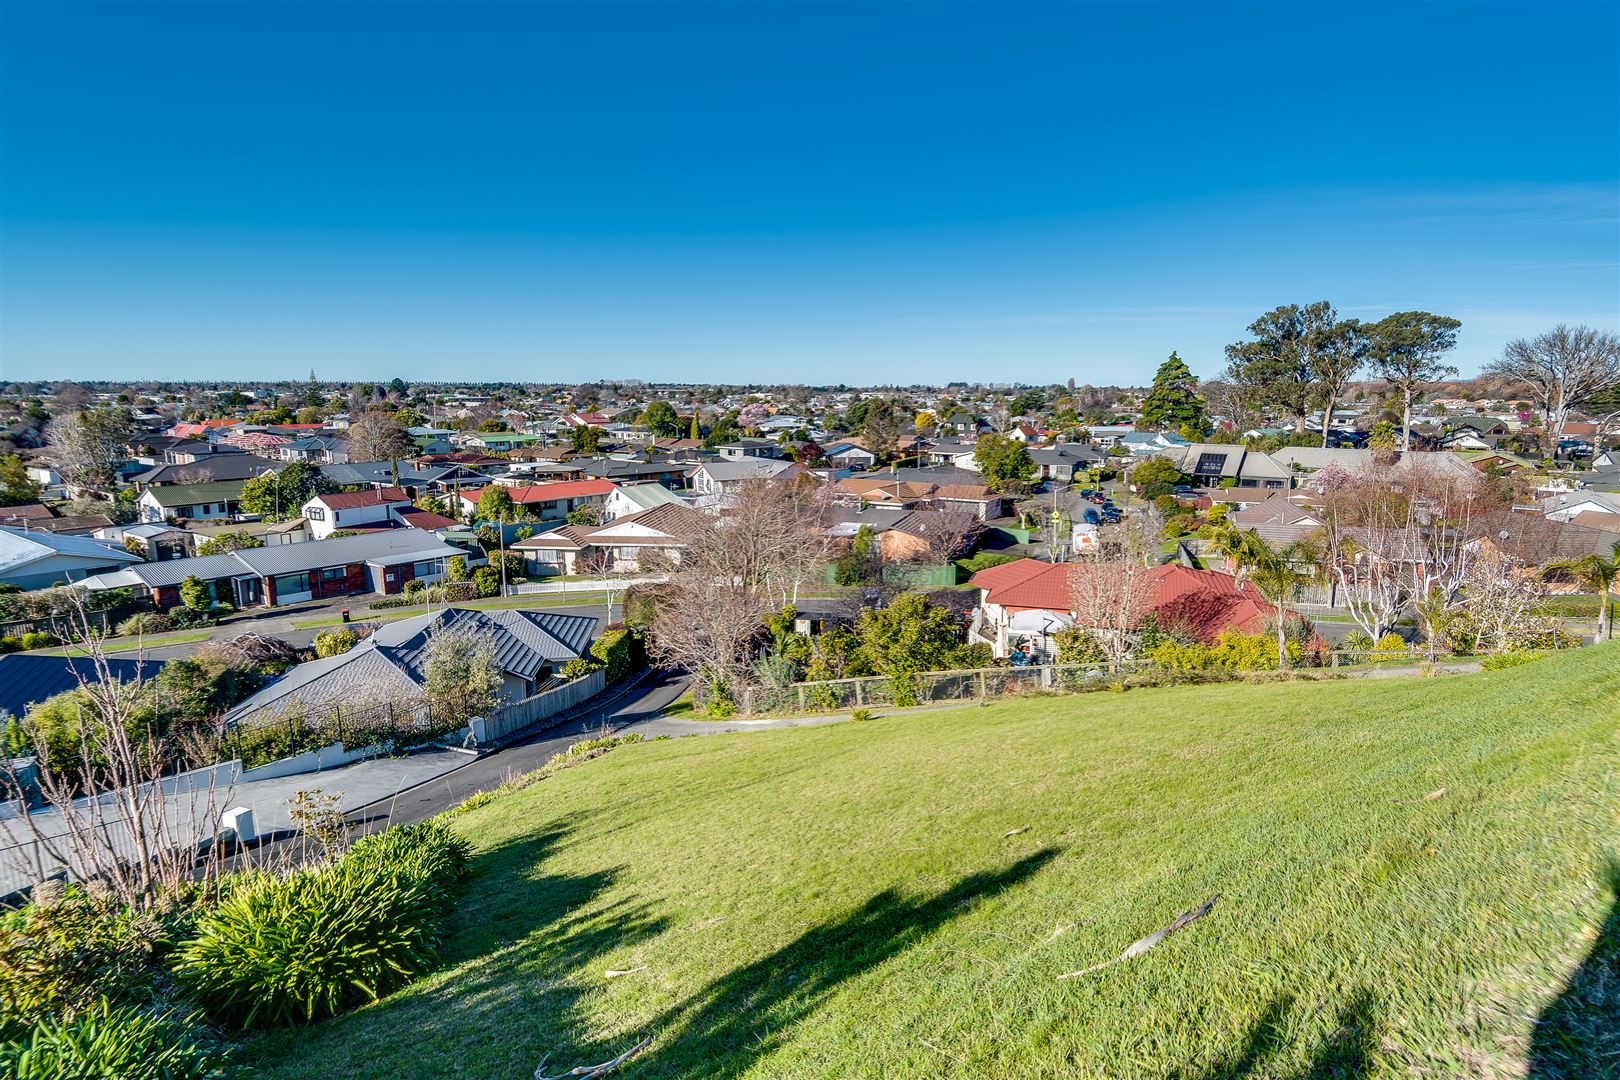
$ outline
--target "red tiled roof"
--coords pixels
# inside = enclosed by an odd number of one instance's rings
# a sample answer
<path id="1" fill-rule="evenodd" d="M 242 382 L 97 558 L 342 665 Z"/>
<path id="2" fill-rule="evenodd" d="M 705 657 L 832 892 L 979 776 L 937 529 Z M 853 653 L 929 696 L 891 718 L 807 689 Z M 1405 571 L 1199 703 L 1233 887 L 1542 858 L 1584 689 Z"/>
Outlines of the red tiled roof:
<path id="1" fill-rule="evenodd" d="M 403 490 L 396 488 L 380 488 L 357 492 L 344 492 L 317 496 L 318 501 L 330 509 L 337 510 L 410 502 L 410 498 Z"/>
<path id="2" fill-rule="evenodd" d="M 525 504 L 567 498 L 576 498 L 608 494 L 615 490 L 615 485 L 608 480 L 588 479 L 575 481 L 562 481 L 553 483 L 513 486 L 504 488 L 515 503 Z M 481 488 L 463 489 L 460 496 L 464 501 L 477 502 L 485 489 Z"/>
<path id="3" fill-rule="evenodd" d="M 1252 585 L 1224 573 L 1193 569 L 1175 563 L 1154 567 L 1152 607 L 1164 627 L 1183 627 L 1207 642 L 1222 630 L 1232 628 L 1247 632 L 1260 631 L 1271 608 Z M 1073 611 L 1070 576 L 1075 564 L 1052 564 L 1026 559 L 979 571 L 969 581 L 984 591 L 984 601 L 1010 608 L 1062 611 Z"/>
<path id="4" fill-rule="evenodd" d="M 415 507 L 397 509 L 396 514 L 407 526 L 427 531 L 431 531 L 456 525 L 458 523 L 454 519 Z"/>

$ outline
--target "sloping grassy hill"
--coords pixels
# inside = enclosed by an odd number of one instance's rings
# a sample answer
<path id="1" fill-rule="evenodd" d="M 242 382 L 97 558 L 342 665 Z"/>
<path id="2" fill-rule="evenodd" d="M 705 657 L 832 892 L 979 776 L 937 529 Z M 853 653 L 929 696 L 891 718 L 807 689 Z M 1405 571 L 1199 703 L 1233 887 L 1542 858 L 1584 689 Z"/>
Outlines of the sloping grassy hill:
<path id="1" fill-rule="evenodd" d="M 1046 699 L 824 727 L 651 743 L 617 751 L 461 818 L 481 851 L 440 972 L 381 1004 L 313 1029 L 251 1043 L 245 1060 L 281 1077 L 526 1077 L 549 1054 L 552 1072 L 613 1057 L 647 1033 L 657 1041 L 618 1074 L 630 1077 L 972 1077 L 1620 1075 L 1620 973 L 1608 860 L 1620 856 L 1620 644 L 1498 672 L 1447 678 L 1198 687 Z M 1100 962 L 1218 892 L 1215 911 L 1146 954 L 1081 979 L 1055 976 Z M 646 969 L 608 980 L 605 969 Z"/>

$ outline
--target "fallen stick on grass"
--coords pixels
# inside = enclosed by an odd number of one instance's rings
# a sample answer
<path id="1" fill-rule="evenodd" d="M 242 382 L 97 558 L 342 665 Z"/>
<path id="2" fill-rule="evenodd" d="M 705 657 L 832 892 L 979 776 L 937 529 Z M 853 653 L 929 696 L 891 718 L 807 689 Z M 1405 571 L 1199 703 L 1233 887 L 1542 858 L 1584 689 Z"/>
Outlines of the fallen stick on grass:
<path id="1" fill-rule="evenodd" d="M 1431 801 L 1438 800 L 1447 794 L 1447 788 L 1439 788 L 1424 795 L 1419 799 L 1415 799 L 1395 800 L 1396 804 L 1408 804 L 1420 801 Z"/>
<path id="2" fill-rule="evenodd" d="M 1059 981 L 1085 976 L 1107 968 L 1145 953 L 1155 947 L 1171 934 L 1204 917 L 1211 912 L 1220 894 L 1216 894 L 1199 907 L 1180 914 L 1167 926 L 1135 942 L 1117 957 L 1081 970 L 1057 975 Z"/>
<path id="3" fill-rule="evenodd" d="M 568 1080 L 568 1078 L 581 1078 L 581 1080 L 597 1080 L 613 1071 L 651 1045 L 653 1038 L 649 1035 L 620 1055 L 606 1062 L 592 1066 L 580 1066 L 553 1077 L 544 1076 L 545 1059 L 534 1072 L 535 1080 Z"/>
<path id="4" fill-rule="evenodd" d="M 604 978 L 614 978 L 628 975 L 640 972 L 647 969 L 646 964 L 628 969 L 609 969 L 604 971 Z"/>
<path id="5" fill-rule="evenodd" d="M 1028 831 L 1030 827 L 1025 826 L 1008 830 L 1003 834 L 1003 838 L 1006 838 L 1021 834 Z"/>

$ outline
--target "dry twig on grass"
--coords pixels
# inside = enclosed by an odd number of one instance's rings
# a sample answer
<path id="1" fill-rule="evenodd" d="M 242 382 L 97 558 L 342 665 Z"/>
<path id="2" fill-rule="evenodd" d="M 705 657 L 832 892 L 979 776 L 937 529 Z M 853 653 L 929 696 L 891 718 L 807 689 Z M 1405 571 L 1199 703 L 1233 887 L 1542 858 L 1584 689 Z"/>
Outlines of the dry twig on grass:
<path id="1" fill-rule="evenodd" d="M 1395 800 L 1396 805 L 1409 804 L 1421 801 L 1434 801 L 1444 797 L 1447 793 L 1448 789 L 1444 788 L 1439 788 L 1424 795 L 1419 799 L 1411 799 Z"/>
<path id="2" fill-rule="evenodd" d="M 627 969 L 609 969 L 604 971 L 604 978 L 610 979 L 633 974 L 643 971 L 647 969 L 646 964 Z"/>
<path id="3" fill-rule="evenodd" d="M 1026 826 L 1011 829 L 1002 834 L 1002 838 L 1008 838 L 1029 831 L 1030 827 Z"/>
<path id="4" fill-rule="evenodd" d="M 631 1059 L 652 1044 L 653 1037 L 649 1035 L 615 1058 L 597 1065 L 580 1066 L 552 1077 L 544 1076 L 545 1060 L 541 1062 L 534 1072 L 535 1080 L 568 1080 L 573 1077 L 582 1080 L 598 1080 Z"/>
<path id="5" fill-rule="evenodd" d="M 1145 953 L 1155 947 L 1173 933 L 1210 914 L 1220 894 L 1216 894 L 1199 907 L 1180 914 L 1167 926 L 1135 942 L 1117 957 L 1081 970 L 1057 975 L 1059 981 L 1084 976 L 1107 968 Z"/>

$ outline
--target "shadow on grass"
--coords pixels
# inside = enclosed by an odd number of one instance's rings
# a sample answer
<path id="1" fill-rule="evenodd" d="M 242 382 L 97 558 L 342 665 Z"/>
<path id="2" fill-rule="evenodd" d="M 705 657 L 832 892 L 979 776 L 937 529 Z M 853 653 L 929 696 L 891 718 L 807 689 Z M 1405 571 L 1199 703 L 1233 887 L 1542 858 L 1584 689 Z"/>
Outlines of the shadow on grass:
<path id="1" fill-rule="evenodd" d="M 530 1076 L 548 1033 L 571 1035 L 579 999 L 593 988 L 559 976 L 597 966 L 606 955 L 634 946 L 664 929 L 664 922 L 633 901 L 599 902 L 622 868 L 575 875 L 541 873 L 536 869 L 567 838 L 568 828 L 556 828 L 475 855 L 459 888 L 460 904 L 445 928 L 439 970 L 459 966 L 453 977 L 428 984 L 420 982 L 376 1004 L 302 1031 L 271 1034 L 245 1046 L 242 1060 L 276 1077 L 446 1076 L 440 1067 L 447 1061 L 464 1070 L 453 1075 Z"/>
<path id="2" fill-rule="evenodd" d="M 1620 857 L 1610 853 L 1599 872 L 1611 896 L 1611 908 L 1588 955 L 1557 998 L 1545 1008 L 1537 1020 L 1531 1036 L 1528 1076 L 1550 1080 L 1620 1075 Z"/>
<path id="3" fill-rule="evenodd" d="M 1335 1030 L 1312 1049 L 1307 1062 L 1289 1067 L 1285 1064 L 1295 1041 L 1289 1030 L 1295 999 L 1285 995 L 1272 1001 L 1250 1029 L 1241 1051 L 1205 1070 L 1183 1075 L 1198 1080 L 1238 1080 L 1249 1077 L 1284 1078 L 1291 1080 L 1355 1080 L 1370 1074 L 1378 1042 L 1378 1023 L 1372 997 L 1365 991 L 1357 991 L 1338 1014 Z"/>
<path id="4" fill-rule="evenodd" d="M 888 889 L 871 897 L 861 907 L 836 920 L 814 927 L 765 957 L 723 975 L 643 1029 L 659 1036 L 659 1046 L 641 1066 L 662 1077 L 721 1077 L 738 1075 L 781 1046 L 797 1023 L 814 1013 L 843 982 L 865 973 L 902 952 L 980 902 L 1028 878 L 1058 854 L 1056 849 L 1043 849 L 999 871 L 976 873 L 931 896 L 910 899 Z M 580 1060 L 594 1060 L 587 1051 Z"/>

